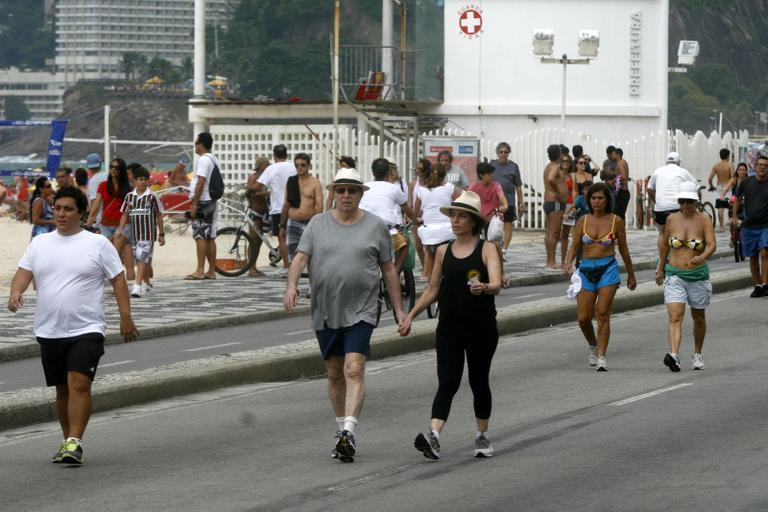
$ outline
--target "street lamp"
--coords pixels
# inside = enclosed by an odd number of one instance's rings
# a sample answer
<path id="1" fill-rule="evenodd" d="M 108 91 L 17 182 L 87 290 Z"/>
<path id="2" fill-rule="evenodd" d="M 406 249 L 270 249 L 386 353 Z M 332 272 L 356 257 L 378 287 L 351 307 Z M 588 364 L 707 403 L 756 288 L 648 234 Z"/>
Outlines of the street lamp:
<path id="1" fill-rule="evenodd" d="M 541 62 L 547 64 L 562 64 L 562 79 L 561 104 L 561 128 L 565 128 L 566 91 L 567 89 L 567 66 L 570 64 L 589 64 L 591 60 L 597 58 L 600 40 L 599 30 L 579 30 L 578 45 L 579 59 L 569 59 L 567 54 L 563 54 L 561 58 L 552 58 L 554 42 L 554 29 L 534 29 L 533 34 L 533 50 L 534 56 L 541 57 Z"/>

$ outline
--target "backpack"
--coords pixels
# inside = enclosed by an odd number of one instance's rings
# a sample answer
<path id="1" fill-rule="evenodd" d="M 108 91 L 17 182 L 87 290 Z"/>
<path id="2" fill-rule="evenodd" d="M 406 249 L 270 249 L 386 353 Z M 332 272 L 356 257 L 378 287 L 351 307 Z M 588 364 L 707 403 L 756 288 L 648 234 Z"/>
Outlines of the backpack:
<path id="1" fill-rule="evenodd" d="M 213 165 L 213 169 L 210 176 L 209 185 L 209 194 L 212 201 L 217 201 L 223 196 L 225 185 L 218 166 L 212 158 Z"/>

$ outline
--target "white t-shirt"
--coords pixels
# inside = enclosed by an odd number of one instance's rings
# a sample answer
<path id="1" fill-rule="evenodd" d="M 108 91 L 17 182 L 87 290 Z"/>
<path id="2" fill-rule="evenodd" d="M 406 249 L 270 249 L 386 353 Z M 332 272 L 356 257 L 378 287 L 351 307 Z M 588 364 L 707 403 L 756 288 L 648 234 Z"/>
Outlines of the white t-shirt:
<path id="1" fill-rule="evenodd" d="M 108 171 L 99 171 L 91 176 L 88 182 L 88 197 L 89 201 L 94 200 L 97 194 L 98 188 L 100 184 L 108 179 L 109 175 Z"/>
<path id="2" fill-rule="evenodd" d="M 416 196 L 421 200 L 421 207 L 423 224 L 418 230 L 419 237 L 425 245 L 432 245 L 456 238 L 452 231 L 449 217 L 440 212 L 440 208 L 451 205 L 454 186 L 449 183 L 445 183 L 444 185 L 430 189 L 427 187 L 420 187 Z"/>
<path id="3" fill-rule="evenodd" d="M 293 162 L 284 161 L 271 164 L 264 171 L 257 181 L 270 189 L 270 214 L 280 214 L 284 203 L 286 185 L 289 178 L 297 174 Z"/>
<path id="4" fill-rule="evenodd" d="M 104 281 L 115 277 L 123 271 L 123 266 L 116 250 L 106 237 L 83 230 L 76 234 L 64 237 L 56 231 L 36 236 L 30 243 L 18 266 L 32 272 L 37 289 L 37 297 L 34 327 L 35 336 L 43 338 L 67 338 L 94 332 L 106 333 L 104 306 Z"/>
<path id="5" fill-rule="evenodd" d="M 661 212 L 680 209 L 677 200 L 678 188 L 681 182 L 689 181 L 697 184 L 697 180 L 686 169 L 682 168 L 675 164 L 671 163 L 655 170 L 648 183 L 647 189 L 655 190 L 655 200 L 654 211 Z"/>
<path id="6" fill-rule="evenodd" d="M 374 214 L 380 218 L 389 226 L 397 225 L 402 223 L 402 214 L 401 206 L 407 202 L 407 195 L 398 185 L 384 181 L 372 181 L 365 184 L 370 189 L 365 191 L 358 207 Z M 395 234 L 398 230 L 390 229 L 390 234 Z"/>
<path id="7" fill-rule="evenodd" d="M 198 179 L 199 176 L 205 177 L 205 181 L 201 193 L 199 200 L 202 201 L 211 201 L 209 190 L 210 179 L 214 166 L 214 162 L 218 166 L 221 172 L 221 167 L 216 157 L 210 153 L 206 153 L 199 156 L 196 165 L 195 172 L 191 180 L 189 198 L 194 197 Z"/>

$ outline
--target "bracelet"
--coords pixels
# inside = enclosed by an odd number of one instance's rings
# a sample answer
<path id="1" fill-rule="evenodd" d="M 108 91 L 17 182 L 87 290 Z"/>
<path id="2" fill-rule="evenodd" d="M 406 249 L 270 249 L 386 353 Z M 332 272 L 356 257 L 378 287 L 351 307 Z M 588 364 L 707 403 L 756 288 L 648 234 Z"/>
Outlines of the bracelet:
<path id="1" fill-rule="evenodd" d="M 166 234 L 162 233 L 159 233 L 158 236 L 163 236 Z"/>

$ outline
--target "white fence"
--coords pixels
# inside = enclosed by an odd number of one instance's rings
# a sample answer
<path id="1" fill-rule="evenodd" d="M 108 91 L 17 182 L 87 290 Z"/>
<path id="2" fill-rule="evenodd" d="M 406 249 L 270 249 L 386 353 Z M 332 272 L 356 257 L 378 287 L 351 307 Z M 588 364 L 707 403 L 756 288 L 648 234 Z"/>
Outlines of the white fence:
<path id="1" fill-rule="evenodd" d="M 722 138 L 715 132 L 707 138 L 701 131 L 690 137 L 681 132 L 658 132 L 623 141 L 559 129 L 541 129 L 507 140 L 512 149 L 510 158 L 519 165 L 526 188 L 525 198 L 529 213 L 517 222 L 521 228 L 543 229 L 541 210 L 543 186 L 543 170 L 547 162 L 546 149 L 550 144 L 581 145 L 597 165 L 601 165 L 605 157 L 605 149 L 609 144 L 622 148 L 630 169 L 632 184 L 640 183 L 657 168 L 663 165 L 666 153 L 673 149 L 681 153 L 682 165 L 705 184 L 712 165 L 719 160 L 719 149 L 726 147 L 737 156 L 739 147 L 746 147 L 748 140 L 747 131 L 734 135 L 727 132 Z M 214 138 L 214 152 L 220 159 L 225 182 L 230 189 L 241 188 L 246 182 L 257 156 L 271 156 L 273 145 L 286 144 L 290 156 L 303 151 L 311 156 L 314 172 L 323 183 L 330 183 L 338 165 L 333 160 L 333 128 L 329 125 L 285 125 L 265 126 L 243 125 L 215 125 L 210 128 Z M 340 155 L 354 156 L 364 180 L 370 180 L 370 162 L 381 156 L 397 163 L 404 178 L 411 179 L 413 171 L 408 163 L 408 156 L 419 147 L 418 141 L 382 142 L 378 136 L 344 127 L 340 129 L 339 142 Z M 481 158 L 493 159 L 498 141 L 482 139 L 480 143 Z M 627 225 L 634 225 L 636 187 L 630 184 L 632 198 L 627 210 Z M 465 132 L 447 130 L 446 135 L 473 135 Z M 705 193 L 705 199 L 713 200 Z"/>

